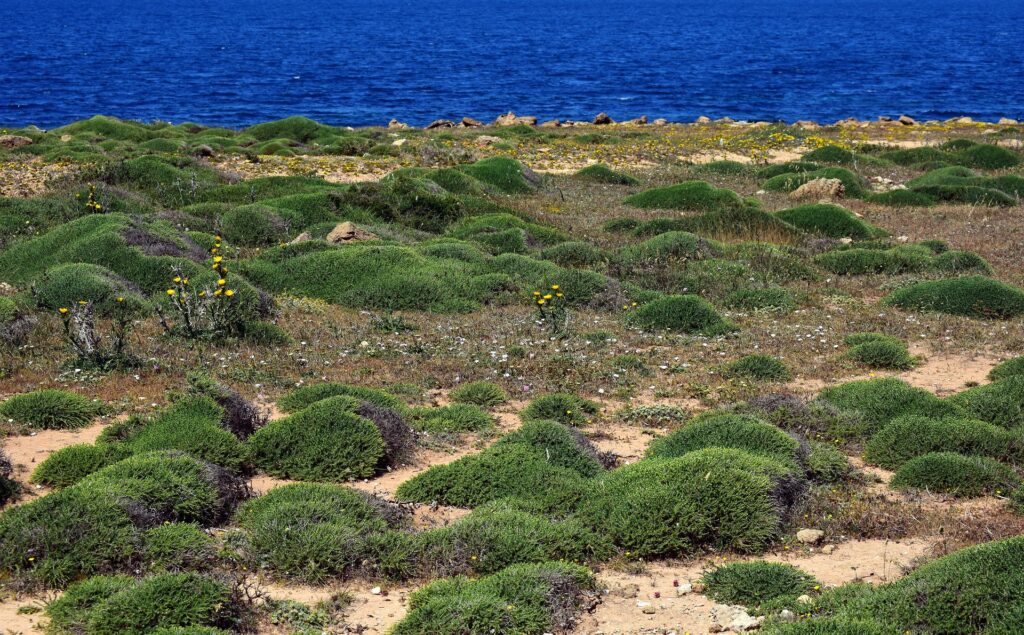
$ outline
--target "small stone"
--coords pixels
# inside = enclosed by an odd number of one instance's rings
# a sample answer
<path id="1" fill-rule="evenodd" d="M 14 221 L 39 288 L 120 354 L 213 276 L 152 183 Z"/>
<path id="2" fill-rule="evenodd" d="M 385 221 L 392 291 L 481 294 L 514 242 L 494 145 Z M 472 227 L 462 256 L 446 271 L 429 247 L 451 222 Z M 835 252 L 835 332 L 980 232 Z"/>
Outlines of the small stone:
<path id="1" fill-rule="evenodd" d="M 824 531 L 815 529 L 802 529 L 797 532 L 796 537 L 799 542 L 806 544 L 817 544 L 824 536 Z"/>
<path id="2" fill-rule="evenodd" d="M 376 595 L 381 595 L 382 591 L 381 587 L 377 586 L 376 586 L 371 589 L 371 594 Z"/>
<path id="3" fill-rule="evenodd" d="M 897 242 L 903 243 L 907 243 L 909 241 L 909 237 L 905 235 L 902 235 L 896 238 Z"/>
<path id="4" fill-rule="evenodd" d="M 629 125 L 645 125 L 648 123 L 648 119 L 646 115 L 640 117 L 628 120 L 622 123 Z"/>
<path id="5" fill-rule="evenodd" d="M 592 122 L 595 125 L 606 125 L 614 123 L 614 120 L 610 116 L 603 112 L 596 115 Z"/>
<path id="6" fill-rule="evenodd" d="M 428 130 L 440 128 L 451 128 L 456 126 L 453 121 L 443 119 L 439 119 L 432 122 L 425 128 Z"/>
<path id="7" fill-rule="evenodd" d="M 389 122 L 387 127 L 390 129 L 407 129 L 410 127 L 406 124 L 395 119 L 391 119 Z"/>
<path id="8" fill-rule="evenodd" d="M 794 123 L 795 127 L 803 129 L 817 129 L 821 127 L 817 122 L 806 120 L 801 120 Z"/>
<path id="9" fill-rule="evenodd" d="M 551 120 L 547 120 L 540 124 L 540 127 L 550 128 L 555 127 L 561 127 L 562 124 L 560 120 L 556 119 Z"/>
<path id="10" fill-rule="evenodd" d="M 780 619 L 787 621 L 793 621 L 797 618 L 794 612 L 788 609 L 783 609 L 779 615 Z"/>
<path id="11" fill-rule="evenodd" d="M 654 614 L 656 613 L 656 609 L 652 606 L 646 606 L 641 609 L 642 613 L 647 614 Z"/>
<path id="12" fill-rule="evenodd" d="M 878 116 L 878 121 L 883 123 L 892 121 L 892 118 L 888 116 Z"/>
<path id="13" fill-rule="evenodd" d="M 481 147 L 485 147 L 495 143 L 501 142 L 503 140 L 498 137 L 490 135 L 481 135 L 475 138 L 475 144 Z"/>
<path id="14" fill-rule="evenodd" d="M 917 125 L 917 121 L 914 119 L 906 115 L 902 115 L 898 118 L 898 122 L 906 126 L 910 126 Z"/>
<path id="15" fill-rule="evenodd" d="M 657 126 L 664 126 L 668 124 L 668 120 L 664 118 L 658 118 L 652 121 L 652 125 Z"/>
<path id="16" fill-rule="evenodd" d="M 461 125 L 464 127 L 480 127 L 484 125 L 483 123 L 476 119 L 471 117 L 466 116 L 461 119 Z"/>
<path id="17" fill-rule="evenodd" d="M 700 124 L 706 124 L 711 123 L 711 119 L 709 117 L 705 116 L 699 116 L 695 121 L 695 123 Z"/>
<path id="18" fill-rule="evenodd" d="M 2 134 L 4 135 L 0 135 L 0 147 L 10 149 L 22 147 L 33 143 L 32 139 L 30 138 L 18 135 Z"/>
<path id="19" fill-rule="evenodd" d="M 827 555 L 828 555 L 832 554 L 835 550 L 835 545 L 826 545 L 825 546 L 821 548 L 821 552 Z"/>
<path id="20" fill-rule="evenodd" d="M 813 599 L 807 594 L 803 594 L 797 598 L 797 602 L 801 604 L 809 604 L 813 603 Z"/>
<path id="21" fill-rule="evenodd" d="M 804 183 L 788 194 L 791 199 L 831 199 L 842 198 L 845 192 L 845 187 L 843 183 L 840 179 L 830 178 L 817 178 Z"/>
<path id="22" fill-rule="evenodd" d="M 682 583 L 676 588 L 677 598 L 688 594 L 692 592 L 694 587 L 689 583 Z"/>
<path id="23" fill-rule="evenodd" d="M 1017 125 L 1019 122 L 1015 119 L 1003 117 L 998 120 L 998 125 Z"/>
<path id="24" fill-rule="evenodd" d="M 396 139 L 392 142 L 392 146 L 396 147 L 400 147 L 407 143 L 407 139 L 403 138 L 398 138 L 400 139 Z"/>
<path id="25" fill-rule="evenodd" d="M 704 583 L 700 582 L 696 582 L 692 584 L 692 591 L 696 593 L 703 593 L 705 589 Z"/>

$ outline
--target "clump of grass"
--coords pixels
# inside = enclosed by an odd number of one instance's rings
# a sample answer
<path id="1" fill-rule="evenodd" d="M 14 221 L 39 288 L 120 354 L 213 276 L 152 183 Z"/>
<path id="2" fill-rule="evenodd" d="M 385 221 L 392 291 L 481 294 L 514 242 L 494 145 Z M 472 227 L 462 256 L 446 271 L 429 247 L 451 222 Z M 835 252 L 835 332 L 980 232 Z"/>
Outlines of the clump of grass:
<path id="1" fill-rule="evenodd" d="M 743 202 L 739 195 L 731 190 L 717 188 L 704 181 L 687 181 L 676 185 L 648 190 L 628 197 L 624 201 L 627 205 L 642 208 L 668 209 L 707 212 L 741 207 Z"/>
<path id="2" fill-rule="evenodd" d="M 873 433 L 890 421 L 900 416 L 915 415 L 936 418 L 963 415 L 962 408 L 941 399 L 926 390 L 913 387 L 905 382 L 895 378 L 875 378 L 848 382 L 827 388 L 819 393 L 818 398 L 841 410 L 853 411 L 860 414 L 865 424 L 865 433 Z"/>
<path id="3" fill-rule="evenodd" d="M 851 151 L 835 145 L 826 145 L 806 153 L 800 158 L 804 161 L 845 165 L 853 164 L 856 159 L 856 155 Z"/>
<path id="4" fill-rule="evenodd" d="M 783 599 L 794 598 L 810 592 L 819 584 L 813 576 L 789 564 L 759 561 L 733 563 L 720 566 L 704 574 L 701 580 L 705 586 L 707 596 L 721 603 L 756 608 L 763 604 Z"/>
<path id="5" fill-rule="evenodd" d="M 513 195 L 531 192 L 535 187 L 524 177 L 524 167 L 517 161 L 504 157 L 490 157 L 468 165 L 457 167 L 462 171 L 481 182 L 494 188 L 501 193 Z"/>
<path id="6" fill-rule="evenodd" d="M 683 296 L 667 296 L 642 305 L 627 315 L 627 323 L 645 330 L 655 331 L 664 330 L 682 333 L 707 335 L 711 336 L 724 334 L 738 330 L 733 324 L 722 318 L 710 303 L 696 295 L 685 295 Z"/>
<path id="7" fill-rule="evenodd" d="M 936 312 L 988 319 L 1008 319 L 1024 313 L 1024 292 L 1017 288 L 991 279 L 979 276 L 965 277 L 917 283 L 897 290 L 882 300 L 886 304 L 905 309 Z"/>
<path id="8" fill-rule="evenodd" d="M 934 452 L 912 458 L 903 464 L 897 471 L 889 484 L 896 489 L 918 489 L 950 494 L 956 497 L 970 498 L 989 494 L 1010 492 L 1020 486 L 1020 479 L 1011 468 L 987 457 L 967 456 L 951 452 Z"/>
<path id="9" fill-rule="evenodd" d="M 1024 375 L 1024 356 L 1019 356 L 1000 363 L 991 370 L 988 375 L 989 379 L 995 381 L 1011 377 Z"/>
<path id="10" fill-rule="evenodd" d="M 604 251 L 586 242 L 580 241 L 568 241 L 544 249 L 541 253 L 541 257 L 564 267 L 585 268 L 596 268 L 609 258 Z"/>
<path id="11" fill-rule="evenodd" d="M 784 312 L 788 312 L 796 309 L 796 302 L 791 292 L 781 286 L 755 289 L 739 289 L 726 296 L 723 301 L 724 306 L 732 309 L 749 311 L 756 310 L 764 310 Z"/>
<path id="12" fill-rule="evenodd" d="M 834 250 L 816 256 L 814 262 L 828 271 L 841 275 L 862 275 L 883 273 L 893 275 L 926 271 L 934 266 L 934 260 L 930 251 L 917 245 L 903 245 L 887 249 L 855 248 Z"/>
<path id="13" fill-rule="evenodd" d="M 495 424 L 492 416 L 478 406 L 468 403 L 457 403 L 449 406 L 433 408 L 420 408 L 409 410 L 409 416 L 412 427 L 418 430 L 434 433 L 443 432 L 476 432 L 491 428 Z"/>
<path id="14" fill-rule="evenodd" d="M 1020 157 L 1015 153 L 1005 148 L 987 144 L 974 144 L 955 153 L 956 162 L 967 167 L 988 170 L 1011 168 L 1020 164 Z"/>
<path id="15" fill-rule="evenodd" d="M 97 416 L 103 412 L 104 408 L 102 404 L 75 393 L 57 389 L 44 389 L 12 396 L 0 404 L 0 415 L 13 421 L 13 423 L 35 429 L 55 429 L 60 430 L 81 428 L 86 426 Z"/>
<path id="16" fill-rule="evenodd" d="M 95 313 L 100 316 L 109 316 L 115 308 L 123 308 L 126 302 L 133 314 L 144 315 L 152 311 L 151 307 L 135 285 L 102 266 L 84 263 L 68 263 L 49 268 L 33 283 L 33 294 L 39 306 L 55 311 L 62 307 L 72 307 L 82 299 L 91 302 Z"/>
<path id="17" fill-rule="evenodd" d="M 573 426 L 585 425 L 599 410 L 598 404 L 589 400 L 567 393 L 554 393 L 534 398 L 520 414 L 523 421 L 540 420 L 547 420 L 556 421 L 564 425 Z"/>
<path id="18" fill-rule="evenodd" d="M 486 408 L 492 408 L 508 401 L 508 395 L 506 391 L 496 384 L 486 381 L 475 381 L 460 385 L 449 394 L 453 401 L 460 403 L 470 404 Z"/>
<path id="19" fill-rule="evenodd" d="M 306 117 L 298 116 L 292 116 L 283 119 L 257 124 L 244 129 L 243 133 L 262 141 L 277 139 L 288 139 L 304 143 L 311 141 L 315 138 L 327 135 L 337 134 L 337 129 L 317 122 Z"/>
<path id="20" fill-rule="evenodd" d="M 73 485 L 89 475 L 126 457 L 131 452 L 126 448 L 116 445 L 100 444 L 74 444 L 55 451 L 36 467 L 31 476 L 32 482 L 58 489 Z"/>
<path id="21" fill-rule="evenodd" d="M 809 232 L 835 238 L 851 238 L 855 240 L 862 240 L 884 236 L 886 232 L 857 217 L 850 211 L 837 205 L 819 203 L 801 206 L 780 211 L 776 213 L 778 217 L 790 224 Z"/>
<path id="22" fill-rule="evenodd" d="M 786 173 L 776 175 L 769 178 L 763 183 L 762 187 L 767 190 L 772 191 L 790 192 L 810 181 L 818 179 L 838 179 L 843 183 L 846 196 L 854 198 L 863 198 L 867 193 L 862 179 L 850 170 L 844 168 L 832 167 L 810 171 Z"/>
<path id="23" fill-rule="evenodd" d="M 372 477 L 382 465 L 385 455 L 385 445 L 382 435 L 374 423 L 353 413 L 359 402 L 351 397 L 337 396 L 318 401 L 294 414 L 271 422 L 253 434 L 247 441 L 247 448 L 254 464 L 269 473 L 279 477 L 315 481 L 340 481 Z"/>
<path id="24" fill-rule="evenodd" d="M 1024 427 L 1024 376 L 1012 376 L 992 383 L 971 388 L 947 398 L 947 402 L 974 418 L 1008 428 Z"/>
<path id="25" fill-rule="evenodd" d="M 627 174 L 616 171 L 604 164 L 598 163 L 583 168 L 576 172 L 575 176 L 578 178 L 595 182 L 616 185 L 635 185 L 639 183 L 637 179 Z"/>
<path id="26" fill-rule="evenodd" d="M 287 413 L 295 413 L 319 401 L 333 397 L 340 396 L 352 397 L 356 399 L 399 411 L 404 408 L 404 404 L 397 398 L 382 390 L 366 387 L 328 382 L 300 387 L 292 391 L 277 401 L 278 408 Z"/>
<path id="27" fill-rule="evenodd" d="M 995 425 L 972 419 L 950 418 L 937 419 L 918 416 L 907 416 L 894 419 L 884 426 L 870 438 L 864 449 L 865 460 L 875 465 L 892 470 L 897 469 L 912 458 L 932 452 L 955 452 L 960 454 L 1003 458 L 1007 456 L 1009 438 L 1006 430 Z"/>
<path id="28" fill-rule="evenodd" d="M 935 204 L 937 199 L 924 193 L 915 191 L 908 189 L 894 189 L 886 192 L 871 194 L 866 198 L 869 202 L 897 208 L 912 207 L 927 207 Z"/>
<path id="29" fill-rule="evenodd" d="M 146 531 L 143 536 L 142 560 L 146 568 L 153 571 L 171 571 L 204 570 L 210 568 L 217 558 L 216 547 L 212 538 L 197 525 L 190 523 L 169 523 L 154 527 Z"/>
<path id="30" fill-rule="evenodd" d="M 713 447 L 740 449 L 755 455 L 766 457 L 795 469 L 799 464 L 800 443 L 788 434 L 777 427 L 747 415 L 717 415 L 697 419 L 685 426 L 652 442 L 645 456 L 652 458 L 666 458 L 679 457 L 695 451 Z"/>
<path id="31" fill-rule="evenodd" d="M 737 377 L 741 377 L 763 381 L 788 381 L 792 375 L 786 364 L 776 357 L 768 355 L 748 355 L 729 364 L 726 369 L 728 374 Z"/>
<path id="32" fill-rule="evenodd" d="M 542 453 L 545 459 L 553 465 L 570 469 L 583 476 L 588 477 L 601 473 L 603 469 L 614 464 L 614 456 L 598 451 L 594 445 L 576 429 L 551 420 L 528 420 L 520 428 L 504 436 L 495 443 L 494 447 L 502 448 L 519 444 L 539 454 Z"/>
<path id="33" fill-rule="evenodd" d="M 932 264 L 937 270 L 954 273 L 975 273 L 985 275 L 991 275 L 994 271 L 990 264 L 981 256 L 973 252 L 951 250 L 937 255 Z"/>
<path id="34" fill-rule="evenodd" d="M 906 370 L 912 368 L 916 365 L 916 359 L 910 355 L 905 343 L 893 337 L 875 333 L 859 333 L 847 337 L 845 343 L 851 347 L 846 353 L 847 357 L 872 368 Z"/>

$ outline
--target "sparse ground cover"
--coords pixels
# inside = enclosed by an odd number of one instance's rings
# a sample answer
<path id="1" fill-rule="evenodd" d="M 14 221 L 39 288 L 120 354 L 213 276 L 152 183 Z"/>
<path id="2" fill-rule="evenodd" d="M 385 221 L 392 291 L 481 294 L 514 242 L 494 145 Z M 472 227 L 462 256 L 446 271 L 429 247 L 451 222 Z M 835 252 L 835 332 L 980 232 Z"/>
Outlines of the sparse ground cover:
<path id="1" fill-rule="evenodd" d="M 0 203 L 0 471 L 1 621 L 32 621 L 66 633 L 387 632 L 403 633 L 694 632 L 722 616 L 714 603 L 740 604 L 770 632 L 1014 632 L 1024 627 L 1015 578 L 997 565 L 1016 556 L 1014 536 L 1024 533 L 1020 464 L 1024 454 L 1024 322 L 1021 127 L 963 123 L 806 127 L 715 122 L 701 125 L 347 130 L 296 117 L 240 130 L 138 123 L 98 117 L 53 131 L 17 130 L 33 143 L 0 152 L 5 187 Z M 886 563 L 886 543 L 913 553 L 905 567 L 873 577 L 839 564 L 846 549 Z M 844 195 L 826 204 L 789 193 L 818 178 L 841 181 Z M 978 609 L 965 614 L 943 589 L 966 593 Z M 675 583 L 626 597 L 647 576 Z"/>

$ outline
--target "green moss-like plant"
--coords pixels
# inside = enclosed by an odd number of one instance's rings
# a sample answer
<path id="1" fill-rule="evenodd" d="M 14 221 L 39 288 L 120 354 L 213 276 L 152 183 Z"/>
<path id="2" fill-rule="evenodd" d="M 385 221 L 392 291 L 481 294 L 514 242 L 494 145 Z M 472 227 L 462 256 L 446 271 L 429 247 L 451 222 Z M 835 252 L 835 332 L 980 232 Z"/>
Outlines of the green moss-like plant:
<path id="1" fill-rule="evenodd" d="M 450 397 L 456 402 L 470 404 L 486 408 L 492 408 L 506 402 L 509 398 L 507 392 L 496 384 L 486 381 L 474 381 L 459 386 L 450 393 Z"/>
<path id="2" fill-rule="evenodd" d="M 598 163 L 582 168 L 574 174 L 577 178 L 600 183 L 616 185 L 635 185 L 639 183 L 637 179 L 629 175 L 612 169 L 604 164 Z"/>
<path id="3" fill-rule="evenodd" d="M 36 467 L 31 476 L 32 482 L 58 489 L 73 485 L 89 475 L 126 457 L 131 452 L 127 448 L 105 444 L 74 444 L 55 451 Z"/>
<path id="4" fill-rule="evenodd" d="M 992 383 L 971 388 L 947 398 L 948 402 L 974 418 L 1008 428 L 1024 427 L 1024 376 L 1011 376 Z"/>
<path id="5" fill-rule="evenodd" d="M 583 435 L 573 428 L 556 421 L 546 420 L 528 420 L 518 429 L 504 436 L 495 443 L 493 447 L 500 449 L 518 445 L 523 447 L 543 458 L 552 465 L 567 468 L 585 477 L 594 476 L 602 472 L 605 458 Z"/>
<path id="6" fill-rule="evenodd" d="M 579 241 L 569 241 L 543 249 L 540 257 L 554 262 L 563 267 L 586 268 L 596 268 L 609 258 L 604 251 L 587 242 Z"/>
<path id="7" fill-rule="evenodd" d="M 964 277 L 923 282 L 904 287 L 892 293 L 883 300 L 884 304 L 910 310 L 929 311 L 987 319 L 1008 319 L 1024 313 L 1024 291 L 1012 286 L 981 276 Z"/>
<path id="8" fill-rule="evenodd" d="M 720 316 L 710 303 L 694 294 L 683 296 L 669 296 L 641 305 L 627 316 L 627 323 L 645 330 L 655 331 L 664 330 L 682 333 L 707 335 L 709 336 L 720 335 L 737 330 L 735 326 Z"/>
<path id="9" fill-rule="evenodd" d="M 433 408 L 418 408 L 410 410 L 408 414 L 412 427 L 418 430 L 434 433 L 443 432 L 477 432 L 491 428 L 495 424 L 492 416 L 478 406 L 467 403 L 457 403 L 448 406 Z"/>
<path id="10" fill-rule="evenodd" d="M 912 245 L 883 249 L 855 248 L 834 250 L 816 256 L 814 262 L 828 271 L 841 275 L 887 274 L 892 275 L 925 271 L 931 268 L 934 263 L 931 252 L 922 247 Z"/>
<path id="11" fill-rule="evenodd" d="M 641 208 L 668 209 L 707 212 L 741 207 L 743 202 L 739 195 L 730 190 L 716 188 L 705 181 L 687 181 L 676 185 L 648 190 L 628 197 L 624 202 L 628 205 Z"/>
<path id="12" fill-rule="evenodd" d="M 894 189 L 886 192 L 871 194 L 866 198 L 869 202 L 897 208 L 912 207 L 927 207 L 935 204 L 936 199 L 928 194 L 907 189 Z"/>
<path id="13" fill-rule="evenodd" d="M 142 556 L 144 565 L 147 569 L 155 571 L 179 571 L 208 569 L 217 557 L 216 549 L 213 539 L 197 525 L 189 523 L 170 523 L 151 528 L 144 533 Z"/>
<path id="14" fill-rule="evenodd" d="M 646 456 L 652 458 L 670 458 L 679 457 L 698 450 L 715 447 L 739 449 L 757 455 L 764 456 L 795 469 L 799 463 L 800 443 L 781 429 L 750 416 L 744 415 L 717 415 L 696 420 L 677 430 L 652 442 L 648 448 Z"/>
<path id="15" fill-rule="evenodd" d="M 122 307 L 127 306 L 130 312 L 140 316 L 151 312 L 151 307 L 135 285 L 102 266 L 84 263 L 70 263 L 52 267 L 44 272 L 41 277 L 34 282 L 33 288 L 34 296 L 40 307 L 56 310 L 62 307 L 71 307 L 83 300 L 91 302 L 95 313 L 100 316 L 109 315 L 119 303 Z"/>
<path id="16" fill-rule="evenodd" d="M 50 630 L 59 633 L 84 633 L 92 610 L 111 597 L 136 585 L 137 579 L 124 575 L 97 575 L 77 582 L 68 588 L 66 592 L 47 605 L 46 612 L 50 620 Z"/>
<path id="17" fill-rule="evenodd" d="M 729 375 L 763 381 L 787 381 L 792 375 L 785 363 L 775 357 L 768 355 L 747 355 L 729 364 L 726 369 Z"/>
<path id="18" fill-rule="evenodd" d="M 916 360 L 909 353 L 905 343 L 894 338 L 883 336 L 878 338 L 868 339 L 854 339 L 855 344 L 846 352 L 846 356 L 871 368 L 906 370 L 912 368 L 916 365 Z M 851 343 L 851 339 L 847 337 L 847 344 Z M 864 335 L 875 335 L 873 334 L 860 334 Z"/>
<path id="19" fill-rule="evenodd" d="M 883 236 L 885 232 L 861 219 L 848 210 L 837 205 L 819 203 L 801 206 L 780 211 L 776 213 L 778 217 L 790 224 L 809 232 L 835 238 L 851 238 L 855 240 L 861 240 Z"/>
<path id="20" fill-rule="evenodd" d="M 835 145 L 826 145 L 806 153 L 800 158 L 804 161 L 844 165 L 848 165 L 854 163 L 856 159 L 856 155 L 851 151 Z"/>
<path id="21" fill-rule="evenodd" d="M 338 132 L 335 128 L 321 124 L 308 118 L 299 116 L 294 116 L 282 119 L 258 124 L 245 129 L 243 133 L 262 141 L 284 138 L 304 143 L 309 142 L 315 138 Z"/>
<path id="22" fill-rule="evenodd" d="M 913 387 L 897 378 L 875 378 L 844 383 L 823 390 L 819 395 L 820 399 L 839 409 L 857 412 L 864 418 L 867 433 L 872 433 L 893 419 L 903 416 L 916 415 L 935 418 L 963 415 L 962 408 L 941 399 L 926 390 Z"/>
<path id="23" fill-rule="evenodd" d="M 727 307 L 733 309 L 750 311 L 755 310 L 764 310 L 784 312 L 791 311 L 796 308 L 796 302 L 791 292 L 781 287 L 770 287 L 759 289 L 739 289 L 726 296 L 722 303 Z"/>
<path id="24" fill-rule="evenodd" d="M 379 430 L 373 423 L 351 412 L 358 403 L 350 397 L 338 396 L 318 401 L 294 414 L 271 422 L 254 433 L 247 441 L 247 447 L 255 465 L 273 475 L 285 478 L 318 481 L 342 481 L 373 476 L 380 467 L 385 455 L 385 443 Z"/>
<path id="25" fill-rule="evenodd" d="M 946 251 L 936 256 L 932 264 L 937 270 L 959 274 L 966 273 L 973 273 L 985 275 L 991 275 L 994 271 L 990 264 L 978 254 L 969 251 Z"/>
<path id="26" fill-rule="evenodd" d="M 997 146 L 986 144 L 976 144 L 961 150 L 955 154 L 955 160 L 958 164 L 977 169 L 990 170 L 1009 168 L 1019 165 L 1021 161 L 1019 156 L 1010 150 Z"/>
<path id="27" fill-rule="evenodd" d="M 709 597 L 721 603 L 755 608 L 765 603 L 785 598 L 793 598 L 811 592 L 818 583 L 813 576 L 789 564 L 759 561 L 733 563 L 720 566 L 704 574 L 701 579 Z"/>
<path id="28" fill-rule="evenodd" d="M 490 157 L 468 165 L 457 167 L 462 171 L 481 182 L 494 188 L 502 193 L 514 195 L 531 192 L 534 188 L 524 175 L 524 168 L 518 161 L 505 157 Z"/>
<path id="29" fill-rule="evenodd" d="M 995 381 L 1011 377 L 1024 375 L 1024 356 L 1019 356 L 1000 363 L 991 370 L 988 375 L 989 379 Z"/>
<path id="30" fill-rule="evenodd" d="M 1007 493 L 1020 486 L 1020 479 L 1011 468 L 987 457 L 967 456 L 951 452 L 934 452 L 915 457 L 904 463 L 897 471 L 889 483 L 892 487 L 898 489 L 920 489 L 968 498 L 997 493 Z"/>
<path id="31" fill-rule="evenodd" d="M 977 420 L 956 418 L 937 419 L 918 416 L 897 417 L 874 434 L 865 446 L 864 455 L 866 461 L 887 469 L 895 470 L 912 458 L 932 452 L 955 452 L 960 454 L 1001 458 L 1006 456 L 1008 451 L 1008 435 L 1003 428 Z"/>
<path id="32" fill-rule="evenodd" d="M 16 424 L 22 425 L 35 429 L 76 429 L 86 426 L 103 411 L 103 405 L 76 393 L 57 389 L 43 389 L 10 397 L 0 404 L 0 415 L 11 420 Z"/>
<path id="33" fill-rule="evenodd" d="M 387 408 L 398 410 L 404 409 L 404 404 L 397 398 L 382 390 L 366 387 L 329 382 L 297 388 L 278 400 L 277 405 L 284 413 L 295 413 L 317 402 L 331 397 L 342 396 L 351 397 Z"/>
<path id="34" fill-rule="evenodd" d="M 599 407 L 595 402 L 567 393 L 553 393 L 534 398 L 521 413 L 520 417 L 525 421 L 536 420 L 549 420 L 556 421 L 565 425 L 578 426 L 586 424 L 592 416 L 598 413 Z"/>

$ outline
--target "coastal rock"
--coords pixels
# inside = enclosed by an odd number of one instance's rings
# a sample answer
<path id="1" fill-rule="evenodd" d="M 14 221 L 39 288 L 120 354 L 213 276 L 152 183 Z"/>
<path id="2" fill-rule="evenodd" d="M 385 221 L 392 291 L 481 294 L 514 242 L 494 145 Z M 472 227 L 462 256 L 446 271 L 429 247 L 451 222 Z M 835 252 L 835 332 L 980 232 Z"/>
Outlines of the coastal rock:
<path id="1" fill-rule="evenodd" d="M 1017 120 L 1010 118 L 1002 117 L 996 122 L 1000 125 L 1015 125 L 1019 123 Z"/>
<path id="2" fill-rule="evenodd" d="M 15 135 L 5 134 L 0 136 L 0 147 L 11 149 L 22 147 L 33 143 L 32 139 L 23 136 Z"/>
<path id="3" fill-rule="evenodd" d="M 613 119 L 605 112 L 602 112 L 595 116 L 592 122 L 595 125 L 606 125 L 610 124 L 615 123 Z"/>
<path id="4" fill-rule="evenodd" d="M 326 241 L 333 244 L 341 244 L 367 240 L 374 240 L 379 238 L 375 234 L 358 228 L 355 224 L 349 221 L 345 221 L 338 224 L 326 237 Z"/>
<path id="5" fill-rule="evenodd" d="M 399 121 L 395 119 L 391 119 L 387 127 L 390 129 L 408 129 L 409 125 Z"/>
<path id="6" fill-rule="evenodd" d="M 657 118 L 650 123 L 655 126 L 664 126 L 668 124 L 668 120 L 664 118 Z"/>
<path id="7" fill-rule="evenodd" d="M 824 531 L 813 529 L 801 529 L 796 533 L 797 540 L 805 544 L 816 544 L 821 541 L 824 536 Z"/>
<path id="8" fill-rule="evenodd" d="M 899 123 L 906 126 L 910 126 L 917 125 L 917 121 L 914 119 L 907 115 L 901 115 L 898 119 Z"/>
<path id="9" fill-rule="evenodd" d="M 532 126 L 537 124 L 537 118 L 533 116 L 517 116 L 511 111 L 504 115 L 501 115 L 495 120 L 493 125 L 501 127 L 516 125 L 525 125 Z"/>
<path id="10" fill-rule="evenodd" d="M 859 120 L 853 117 L 848 117 L 850 118 L 843 119 L 836 122 L 836 126 L 844 128 L 848 128 L 859 127 L 861 123 Z"/>
<path id="11" fill-rule="evenodd" d="M 561 121 L 557 119 L 552 119 L 554 120 L 549 120 L 544 122 L 540 124 L 540 127 L 544 127 L 548 128 L 555 127 L 559 127 L 562 125 Z"/>
<path id="12" fill-rule="evenodd" d="M 892 122 L 892 117 L 883 115 L 878 117 L 878 121 L 882 123 Z"/>
<path id="13" fill-rule="evenodd" d="M 647 125 L 648 119 L 646 115 L 625 121 L 624 123 L 628 125 Z"/>
<path id="14" fill-rule="evenodd" d="M 481 135 L 475 138 L 475 144 L 481 147 L 486 147 L 494 143 L 502 142 L 502 139 L 498 137 L 490 135 Z"/>
<path id="15" fill-rule="evenodd" d="M 742 606 L 733 606 L 722 604 L 715 604 L 711 610 L 711 625 L 709 631 L 714 632 L 732 631 L 737 632 L 746 632 L 759 629 L 765 617 L 752 617 Z"/>
<path id="16" fill-rule="evenodd" d="M 790 192 L 789 197 L 793 199 L 832 199 L 841 198 L 845 192 L 845 187 L 840 179 L 818 178 L 807 182 Z"/>
<path id="17" fill-rule="evenodd" d="M 947 120 L 947 123 L 960 124 L 971 124 L 975 122 L 971 117 L 963 116 L 961 117 L 954 118 Z"/>
<path id="18" fill-rule="evenodd" d="M 395 147 L 400 147 L 406 144 L 408 140 L 404 138 L 400 138 L 394 140 L 391 145 Z"/>
<path id="19" fill-rule="evenodd" d="M 482 122 L 471 117 L 466 116 L 461 119 L 461 125 L 464 127 L 480 127 L 484 125 Z"/>
<path id="20" fill-rule="evenodd" d="M 455 123 L 450 120 L 440 119 L 432 122 L 425 128 L 428 130 L 440 128 L 450 128 L 455 127 Z"/>
<path id="21" fill-rule="evenodd" d="M 703 116 L 699 116 L 695 121 L 695 123 L 700 124 L 706 124 L 711 123 L 711 119 L 709 117 Z"/>
<path id="22" fill-rule="evenodd" d="M 816 122 L 808 120 L 799 120 L 801 121 L 796 121 L 793 125 L 798 128 L 807 130 L 820 128 L 820 125 Z"/>
<path id="23" fill-rule="evenodd" d="M 211 146 L 203 144 L 196 147 L 193 152 L 195 156 L 208 158 L 214 156 L 215 152 Z"/>

